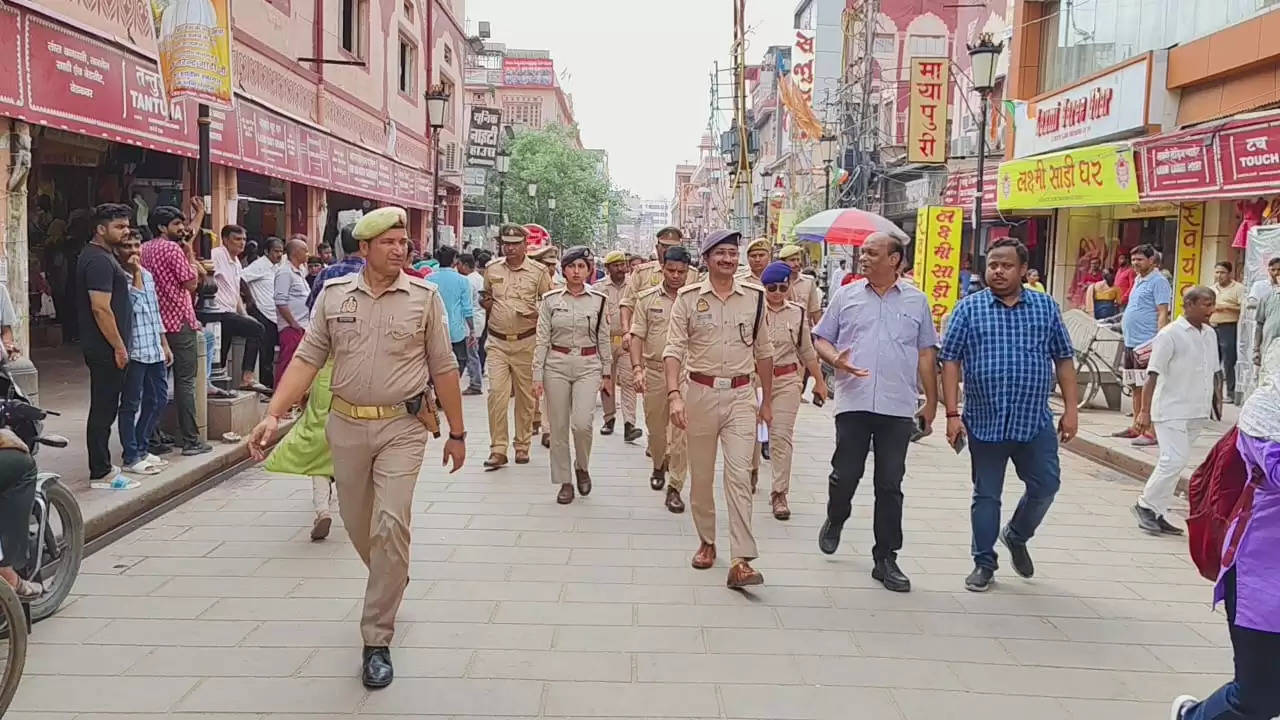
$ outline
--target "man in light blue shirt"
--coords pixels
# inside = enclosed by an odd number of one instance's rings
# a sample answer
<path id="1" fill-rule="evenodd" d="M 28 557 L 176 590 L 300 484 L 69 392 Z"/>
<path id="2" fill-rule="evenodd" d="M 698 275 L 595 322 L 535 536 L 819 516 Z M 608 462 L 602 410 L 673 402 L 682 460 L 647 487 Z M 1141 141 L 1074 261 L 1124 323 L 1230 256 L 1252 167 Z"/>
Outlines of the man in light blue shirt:
<path id="1" fill-rule="evenodd" d="M 465 368 L 467 364 L 467 346 L 475 341 L 473 336 L 474 310 L 472 302 L 472 287 L 470 281 L 459 273 L 454 266 L 458 254 L 455 248 L 446 245 L 439 248 L 434 255 L 440 267 L 426 278 L 436 285 L 447 314 L 449 325 L 450 342 L 459 368 Z"/>
<path id="2" fill-rule="evenodd" d="M 1146 359 L 1150 352 L 1149 344 L 1163 327 L 1169 323 L 1173 301 L 1172 289 L 1168 279 L 1158 270 L 1157 251 L 1148 243 L 1133 248 L 1130 252 L 1131 264 L 1137 276 L 1123 313 L 1121 325 L 1125 350 L 1123 360 L 1123 380 L 1133 388 L 1133 414 L 1135 424 L 1113 434 L 1114 437 L 1132 438 L 1135 446 L 1143 447 L 1157 444 L 1154 436 L 1142 434 L 1136 424 L 1136 420 L 1144 409 L 1140 391 L 1146 380 Z"/>

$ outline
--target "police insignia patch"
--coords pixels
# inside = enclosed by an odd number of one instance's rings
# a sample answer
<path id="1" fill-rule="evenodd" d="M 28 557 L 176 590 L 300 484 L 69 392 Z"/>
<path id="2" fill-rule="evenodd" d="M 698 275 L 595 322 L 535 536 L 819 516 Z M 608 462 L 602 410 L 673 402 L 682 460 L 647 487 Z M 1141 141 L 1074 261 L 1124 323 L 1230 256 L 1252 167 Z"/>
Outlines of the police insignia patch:
<path id="1" fill-rule="evenodd" d="M 661 280 L 661 275 L 655 275 L 651 277 L 650 286 L 655 286 L 659 284 Z"/>
<path id="2" fill-rule="evenodd" d="M 340 312 L 347 313 L 355 312 L 357 308 L 357 302 L 356 298 L 352 296 L 348 296 L 344 301 L 340 307 Z"/>
<path id="3" fill-rule="evenodd" d="M 709 303 L 704 299 L 700 299 L 696 306 L 697 311 L 703 312 L 709 311 Z"/>

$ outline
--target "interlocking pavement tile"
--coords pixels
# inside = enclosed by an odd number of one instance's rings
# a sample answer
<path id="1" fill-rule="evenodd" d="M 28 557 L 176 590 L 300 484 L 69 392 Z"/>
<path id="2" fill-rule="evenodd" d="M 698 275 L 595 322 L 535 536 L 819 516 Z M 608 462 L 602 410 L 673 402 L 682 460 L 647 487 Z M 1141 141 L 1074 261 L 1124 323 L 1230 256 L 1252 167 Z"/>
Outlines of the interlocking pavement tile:
<path id="1" fill-rule="evenodd" d="M 190 576 L 168 578 L 149 594 L 160 597 L 231 598 L 272 598 L 283 597 L 295 590 L 302 581 L 296 578 L 238 578 Z"/>
<path id="2" fill-rule="evenodd" d="M 950 689 L 961 690 L 965 688 L 947 662 L 929 660 L 869 657 L 822 656 L 800 656 L 798 660 L 804 683 L 816 685 L 852 686 L 894 688 Z"/>
<path id="3" fill-rule="evenodd" d="M 819 653 L 838 655 L 859 655 L 851 633 L 844 631 L 709 628 L 704 630 L 707 639 L 708 651 L 714 653 L 794 654 Z"/>
<path id="4" fill-rule="evenodd" d="M 529 624 L 603 626 L 627 626 L 633 624 L 634 611 L 631 605 L 614 603 L 561 603 L 505 601 L 499 604 L 493 622 L 500 624 Z"/>
<path id="5" fill-rule="evenodd" d="M 442 623 L 425 622 L 412 624 L 400 643 L 407 647 L 431 647 L 473 649 L 551 650 L 555 627 L 547 625 L 506 625 L 467 623 Z"/>
<path id="6" fill-rule="evenodd" d="M 1011 664 L 1015 662 L 1013 658 L 996 639 L 976 637 L 952 637 L 933 635 L 920 635 L 855 632 L 854 637 L 860 654 L 871 657 L 907 658 L 956 662 Z"/>
<path id="7" fill-rule="evenodd" d="M 646 603 L 680 605 L 688 605 L 694 603 L 695 589 L 684 586 L 617 584 L 565 583 L 563 598 L 565 602 L 575 603 L 584 602 L 615 603 Z"/>
<path id="8" fill-rule="evenodd" d="M 393 647 L 391 652 L 396 678 L 425 677 L 462 677 L 471 659 L 471 652 L 464 650 L 424 648 Z M 362 658 L 357 639 L 356 645 L 349 648 L 323 648 L 314 652 L 297 673 L 301 677 L 359 678 Z"/>
<path id="9" fill-rule="evenodd" d="M 1140 622 L 1127 620 L 1068 618 L 1054 618 L 1050 621 L 1062 632 L 1066 639 L 1081 642 L 1101 642 L 1158 645 L 1179 645 L 1206 646 L 1213 643 L 1186 624 L 1166 622 Z"/>
<path id="10" fill-rule="evenodd" d="M 431 599 L 468 601 L 475 600 L 489 600 L 494 601 L 511 600 L 534 601 L 554 601 L 560 597 L 562 586 L 561 582 L 443 581 L 435 584 L 426 594 L 426 598 Z"/>
<path id="11" fill-rule="evenodd" d="M 773 607 L 763 606 L 758 607 L 740 606 L 685 605 L 670 603 L 662 604 L 642 604 L 637 606 L 638 625 L 738 628 L 778 628 L 778 619 Z"/>
<path id="12" fill-rule="evenodd" d="M 1001 643 L 1019 664 L 1027 666 L 1041 666 L 1059 668 L 1089 668 L 1123 670 L 1164 671 L 1169 666 L 1160 659 L 1154 651 L 1140 645 L 1092 643 L 1061 641 L 1004 639 Z"/>
<path id="13" fill-rule="evenodd" d="M 696 628 L 638 627 L 568 627 L 557 627 L 554 648 L 558 650 L 635 652 L 701 652 L 705 650 L 701 632 Z"/>
<path id="14" fill-rule="evenodd" d="M 40 675 L 99 675 L 104 676 L 119 675 L 154 649 L 142 646 L 81 645 L 73 651 L 62 645 L 33 643 L 28 645 L 23 676 Z"/>
<path id="15" fill-rule="evenodd" d="M 15 711 L 89 712 L 142 713 L 162 713 L 168 711 L 200 681 L 194 678 L 120 677 L 78 677 L 71 681 L 49 675 L 31 675 L 23 678 L 10 708 Z"/>
<path id="16" fill-rule="evenodd" d="M 113 596 L 83 596 L 59 609 L 59 617 L 112 618 L 133 616 L 151 619 L 193 619 L 198 617 L 216 602 L 214 598 L 179 597 L 135 597 Z"/>
<path id="17" fill-rule="evenodd" d="M 1057 699 L 1018 696 L 910 689 L 894 689 L 892 694 L 905 720 L 937 720 L 941 718 L 983 718 L 987 720 L 1073 720 L 1064 707 Z M 1001 691 L 1003 687 L 996 687 L 992 690 Z"/>
<path id="18" fill-rule="evenodd" d="M 486 716 L 503 718 L 538 715 L 542 700 L 543 684 L 539 682 L 508 680 L 403 678 L 396 680 L 391 688 L 370 694 L 361 708 L 362 713 L 376 714 Z"/>
<path id="19" fill-rule="evenodd" d="M 291 677 L 314 651 L 303 648 L 267 648 L 247 647 L 213 648 L 189 647 L 165 647 L 157 648 L 131 666 L 127 674 L 134 676 L 224 677 Z"/>
<path id="20" fill-rule="evenodd" d="M 726 716 L 736 718 L 757 718 L 763 720 L 845 720 L 852 717 L 897 719 L 898 712 L 889 690 L 880 688 L 740 685 L 720 685 Z"/>
<path id="21" fill-rule="evenodd" d="M 478 650 L 467 674 L 473 678 L 484 678 L 580 682 L 603 681 L 629 682 L 632 678 L 632 657 L 629 653 L 606 652 L 534 651 L 504 650 Z"/>
<path id="22" fill-rule="evenodd" d="M 347 599 L 309 598 L 225 598 L 217 601 L 202 614 L 201 619 L 220 620 L 255 620 L 328 621 L 341 620 L 359 605 L 359 601 Z"/>
<path id="23" fill-rule="evenodd" d="M 652 684 L 572 682 L 553 682 L 548 687 L 545 713 L 550 717 L 587 716 L 617 717 L 665 716 L 674 718 L 709 717 L 720 714 L 714 686 L 670 683 Z"/>
<path id="24" fill-rule="evenodd" d="M 331 717 L 353 713 L 367 693 L 355 677 L 346 683 L 328 678 L 254 678 L 248 677 L 226 678 L 207 678 L 179 703 L 177 709 L 184 712 L 222 713 L 226 712 L 255 713 L 287 712 L 294 713 L 321 713 Z"/>
<path id="25" fill-rule="evenodd" d="M 227 647 L 236 645 L 255 629 L 256 623 L 244 621 L 115 619 L 85 641 L 92 644 L 166 646 L 222 646 Z"/>
<path id="26" fill-rule="evenodd" d="M 770 685 L 800 684 L 806 682 L 799 657 L 787 655 L 721 655 L 686 653 L 641 653 L 636 656 L 637 680 L 642 683 L 738 683 Z"/>

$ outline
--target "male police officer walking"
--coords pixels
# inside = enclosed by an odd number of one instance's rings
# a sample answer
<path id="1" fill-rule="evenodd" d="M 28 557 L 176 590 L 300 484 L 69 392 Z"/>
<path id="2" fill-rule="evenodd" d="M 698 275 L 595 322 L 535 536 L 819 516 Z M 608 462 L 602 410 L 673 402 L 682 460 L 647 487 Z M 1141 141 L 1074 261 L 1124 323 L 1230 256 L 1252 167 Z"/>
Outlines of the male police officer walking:
<path id="1" fill-rule="evenodd" d="M 627 265 L 625 253 L 616 250 L 608 253 L 604 259 L 604 265 L 608 278 L 593 288 L 607 297 L 606 313 L 609 321 L 613 354 L 613 365 L 611 373 L 615 379 L 616 390 L 621 400 L 625 439 L 631 441 L 641 436 L 635 428 L 636 418 L 636 394 L 632 380 L 633 369 L 630 353 L 621 351 L 623 336 L 629 328 L 621 326 L 620 304 L 627 287 Z M 618 404 L 614 394 L 602 394 L 604 421 L 600 432 L 603 436 L 613 434 Z M 643 372 L 637 368 L 634 372 Z"/>
<path id="2" fill-rule="evenodd" d="M 673 306 L 668 331 L 668 343 L 663 355 L 672 422 L 679 428 L 688 430 L 692 512 L 701 543 L 691 562 L 696 569 L 711 568 L 715 559 L 715 520 L 713 484 L 717 442 L 724 446 L 724 492 L 729 509 L 731 564 L 727 580 L 729 588 L 761 584 L 764 577 L 747 563 L 758 555 L 751 529 L 752 499 L 750 484 L 750 466 L 756 435 L 757 420 L 771 423 L 772 371 L 772 349 L 764 317 L 763 288 L 737 280 L 739 232 L 717 229 L 704 238 L 699 248 L 710 269 L 707 280 L 682 288 Z M 763 399 L 757 412 L 752 376 L 754 370 L 763 389 Z M 687 400 L 681 389 L 681 365 L 688 370 Z"/>
<path id="3" fill-rule="evenodd" d="M 515 463 L 527 463 L 532 439 L 535 402 L 532 377 L 538 303 L 543 295 L 551 289 L 550 277 L 542 265 L 527 258 L 526 231 L 517 224 L 502 225 L 499 238 L 506 261 L 487 265 L 481 303 L 487 313 L 488 330 L 487 351 L 487 370 L 490 380 L 488 400 L 488 420 L 491 438 L 490 454 L 483 466 L 494 469 L 507 465 L 508 431 L 508 408 L 514 389 L 515 401 Z"/>
<path id="4" fill-rule="evenodd" d="M 408 252 L 405 209 L 385 206 L 364 216 L 353 230 L 367 261 L 361 273 L 328 280 L 311 324 L 274 394 L 265 418 L 255 427 L 248 441 L 254 459 L 262 459 L 264 445 L 277 432 L 278 422 L 303 395 L 332 352 L 332 403 L 326 433 L 333 459 L 340 512 L 350 540 L 369 571 L 361 623 L 363 642 L 363 683 L 370 688 L 386 687 L 394 677 L 389 651 L 396 616 L 408 579 L 412 498 L 435 409 L 424 404 L 424 390 L 433 382 L 451 430 L 444 448 L 444 462 L 459 470 L 465 458 L 463 419 L 457 365 L 452 352 L 444 306 L 433 285 L 401 272 Z"/>

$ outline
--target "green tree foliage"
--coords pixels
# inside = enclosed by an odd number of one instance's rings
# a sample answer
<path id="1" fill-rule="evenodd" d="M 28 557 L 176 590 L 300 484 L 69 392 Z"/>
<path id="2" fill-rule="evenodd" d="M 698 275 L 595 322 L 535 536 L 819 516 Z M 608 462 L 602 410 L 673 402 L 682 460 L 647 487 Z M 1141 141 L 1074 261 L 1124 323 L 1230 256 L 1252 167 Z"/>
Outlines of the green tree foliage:
<path id="1" fill-rule="evenodd" d="M 589 153 L 577 147 L 573 129 L 558 125 L 552 125 L 540 130 L 522 130 L 506 142 L 506 150 L 510 155 L 510 168 L 506 178 L 505 211 L 510 221 L 520 224 L 537 223 L 551 231 L 554 244 L 564 247 L 580 244 L 590 244 L 605 233 L 610 200 L 614 199 L 608 180 L 598 175 L 596 159 Z M 497 208 L 497 182 L 489 184 L 489 207 Z M 531 183 L 537 183 L 536 197 L 530 197 L 527 189 Z M 556 206 L 554 212 L 548 209 L 548 198 L 555 198 Z"/>

